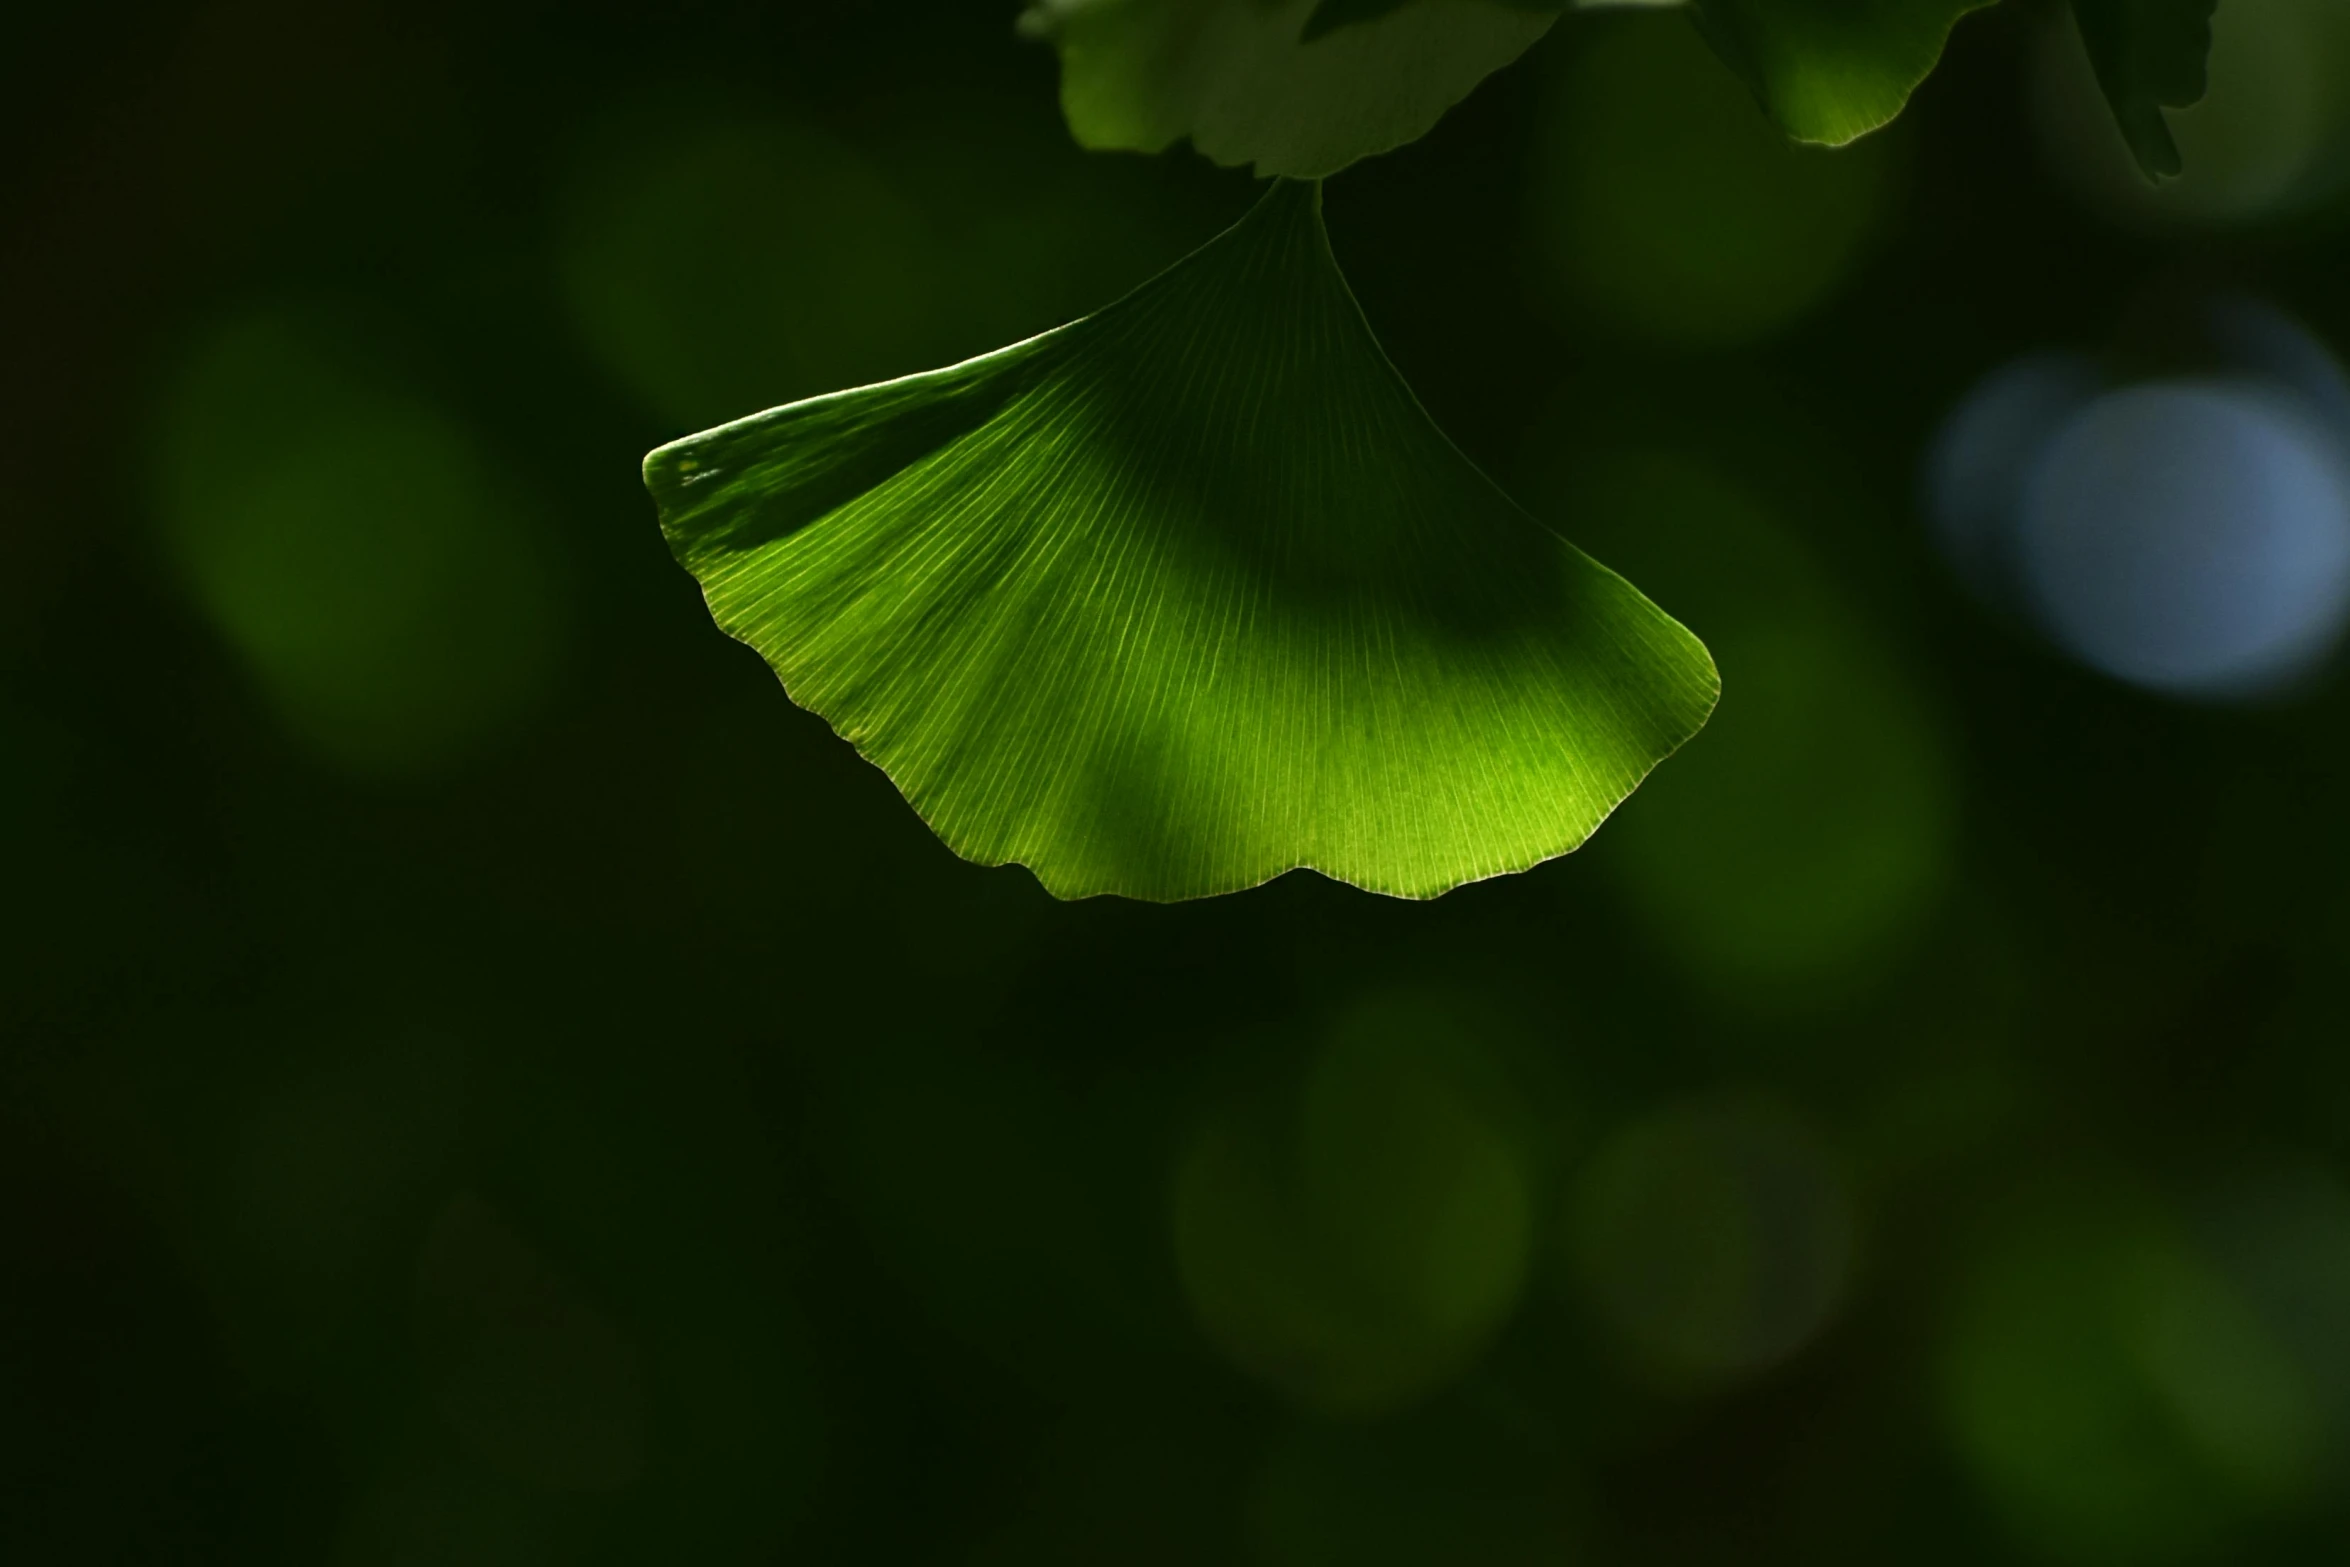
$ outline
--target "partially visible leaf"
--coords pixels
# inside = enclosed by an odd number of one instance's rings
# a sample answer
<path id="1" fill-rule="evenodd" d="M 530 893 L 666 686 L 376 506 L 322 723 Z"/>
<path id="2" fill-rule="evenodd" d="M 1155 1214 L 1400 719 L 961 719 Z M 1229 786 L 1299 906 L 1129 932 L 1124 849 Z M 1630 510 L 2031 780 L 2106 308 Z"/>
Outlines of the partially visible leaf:
<path id="1" fill-rule="evenodd" d="M 661 448 L 645 464 L 672 551 L 701 582 L 718 624 L 765 655 L 791 692 L 886 771 L 951 848 L 982 863 L 1024 862 L 1054 894 L 1179 899 L 1241 889 L 1298 866 L 1382 892 L 1421 897 L 1570 851 L 1710 713 L 1718 683 L 1704 647 L 1644 597 L 1521 512 L 1439 433 L 1378 348 L 1329 252 L 1316 186 L 1281 183 L 1236 227 L 1126 299 L 1075 324 L 953 368 L 785 407 Z"/>
<path id="2" fill-rule="evenodd" d="M 1078 142 L 1091 149 L 1157 152 L 1188 136 L 1198 151 L 1219 164 L 1251 164 L 1258 174 L 1314 179 L 1418 139 L 1489 74 L 1514 60 L 1548 29 L 1566 0 L 1205 0 L 1033 0 L 1022 30 L 1052 40 L 1061 55 L 1063 111 Z"/>
<path id="3" fill-rule="evenodd" d="M 1933 71 L 1958 18 L 1993 0 L 1692 0 L 1698 24 L 1718 54 L 1744 78 L 1772 117 L 1792 138 L 1839 147 L 1896 119 L 1919 84 Z"/>
<path id="4" fill-rule="evenodd" d="M 1351 23 L 1376 19 L 1416 0 L 1319 0 L 1303 36 L 1308 40 Z M 1491 0 L 1494 4 L 1516 10 L 1555 16 L 1566 9 L 1657 9 L 1679 6 L 1687 0 Z"/>
<path id="5" fill-rule="evenodd" d="M 1338 28 L 1357 23 L 1375 20 L 1418 0 L 1318 0 L 1302 36 L 1310 41 Z M 1679 4 L 1682 0 L 1492 0 L 1493 4 L 1516 10 L 1553 16 L 1574 6 Z"/>
<path id="6" fill-rule="evenodd" d="M 1319 0 L 1308 20 L 1302 38 L 1309 42 L 1329 32 L 1351 24 L 1374 21 L 1412 2 L 1412 0 Z"/>
<path id="7" fill-rule="evenodd" d="M 1533 140 L 1527 215 L 1534 283 L 1582 329 L 1717 344 L 1757 340 L 1788 327 L 1833 296 L 1865 259 L 1903 163 L 1897 131 L 1830 154 L 1791 141 L 1757 110 L 1750 94 L 1711 52 L 1695 28 L 1661 17 L 1652 25 L 1612 27 L 1599 32 L 1552 72 Z"/>
<path id="8" fill-rule="evenodd" d="M 2152 180 L 2181 174 L 2183 162 L 2162 110 L 2187 107 L 2201 100 L 2206 91 L 2212 20 L 2218 0 L 2072 0 L 2076 21 L 2097 77 L 2123 135 L 2142 171 Z"/>

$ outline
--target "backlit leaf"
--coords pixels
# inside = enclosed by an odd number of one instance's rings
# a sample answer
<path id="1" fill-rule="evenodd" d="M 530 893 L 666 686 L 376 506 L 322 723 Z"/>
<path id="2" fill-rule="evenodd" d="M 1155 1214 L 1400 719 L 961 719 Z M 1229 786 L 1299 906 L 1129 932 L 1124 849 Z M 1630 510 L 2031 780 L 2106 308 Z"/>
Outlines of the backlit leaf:
<path id="1" fill-rule="evenodd" d="M 1379 349 L 1330 255 L 1316 186 L 1280 183 L 1242 223 L 1119 303 L 1069 326 L 952 368 L 776 409 L 654 451 L 645 472 L 673 552 L 700 581 L 718 624 L 765 655 L 791 693 L 882 767 L 952 849 L 982 863 L 1022 862 L 1055 894 L 1180 899 L 1244 888 L 1298 866 L 1393 895 L 1427 896 L 1570 851 L 1709 714 L 1718 688 L 1710 657 L 1686 629 L 1516 507 L 1439 433 Z"/>
<path id="2" fill-rule="evenodd" d="M 2174 177 L 2182 172 L 2181 155 L 2163 115 L 2164 108 L 2184 108 L 2201 100 L 2206 91 L 2211 22 L 2218 0 L 2074 0 L 2074 13 L 2094 70 L 2131 152 L 2148 178 Z"/>
<path id="3" fill-rule="evenodd" d="M 1836 146 L 1849 142 L 1896 119 L 1917 87 L 1934 69 L 1958 18 L 1992 0 L 1693 0 L 1697 22 L 1718 54 L 1744 78 L 1773 119 L 1797 140 Z"/>

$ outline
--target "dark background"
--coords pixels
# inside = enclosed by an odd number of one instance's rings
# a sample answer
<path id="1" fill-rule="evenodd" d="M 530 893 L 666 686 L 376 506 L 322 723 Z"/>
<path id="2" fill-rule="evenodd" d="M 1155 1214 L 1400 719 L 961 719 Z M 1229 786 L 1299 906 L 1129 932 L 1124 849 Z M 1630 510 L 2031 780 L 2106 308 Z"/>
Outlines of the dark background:
<path id="1" fill-rule="evenodd" d="M 2350 241 L 2324 199 L 2152 208 L 2066 120 L 2059 15 L 2017 4 L 1971 19 L 1901 125 L 1847 154 L 1783 151 L 1674 16 L 1573 17 L 1420 142 L 1330 183 L 1329 226 L 1369 317 L 1439 422 L 1519 496 L 1709 639 L 1726 681 L 1720 718 L 1575 857 L 1413 905 L 1299 875 L 1193 906 L 1052 902 L 1023 870 L 966 866 L 708 616 L 663 547 L 635 468 L 649 446 L 769 403 L 978 353 L 1106 303 L 1241 213 L 1252 182 L 1190 156 L 1084 155 L 1058 126 L 1054 64 L 997 3 L 231 4 L 46 8 L 11 22 L 0 603 L 0 1555 L 11 1561 L 1679 1563 L 2339 1560 L 2350 1539 L 2350 1097 L 2344 692 L 2324 674 L 2260 702 L 2177 701 L 2094 674 L 1958 584 L 1919 518 L 1921 454 L 1959 396 L 2013 354 L 2057 346 L 2168 367 L 2202 298 L 2247 292 L 2350 344 Z"/>

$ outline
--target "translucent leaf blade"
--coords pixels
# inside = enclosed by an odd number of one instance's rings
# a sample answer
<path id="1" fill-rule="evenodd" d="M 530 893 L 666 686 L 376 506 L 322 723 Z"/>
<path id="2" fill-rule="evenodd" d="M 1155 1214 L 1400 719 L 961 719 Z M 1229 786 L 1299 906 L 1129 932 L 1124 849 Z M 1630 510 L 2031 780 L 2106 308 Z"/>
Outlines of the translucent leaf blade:
<path id="1" fill-rule="evenodd" d="M 645 467 L 673 552 L 700 581 L 719 626 L 764 654 L 791 693 L 884 769 L 949 846 L 977 862 L 1026 864 L 1053 893 L 1175 900 L 1241 889 L 1302 866 L 1375 891 L 1421 897 L 1569 852 L 1709 714 L 1718 689 L 1711 659 L 1685 628 L 1511 504 L 1431 423 L 1373 340 L 1329 253 L 1314 186 L 1280 185 L 1241 224 L 1118 304 L 1072 325 L 959 367 L 781 408 L 659 449 Z"/>
<path id="2" fill-rule="evenodd" d="M 1993 0 L 1692 0 L 1697 23 L 1718 54 L 1745 79 L 1773 120 L 1798 141 L 1842 146 L 1893 121 L 1939 62 L 1952 29 L 1963 16 Z"/>

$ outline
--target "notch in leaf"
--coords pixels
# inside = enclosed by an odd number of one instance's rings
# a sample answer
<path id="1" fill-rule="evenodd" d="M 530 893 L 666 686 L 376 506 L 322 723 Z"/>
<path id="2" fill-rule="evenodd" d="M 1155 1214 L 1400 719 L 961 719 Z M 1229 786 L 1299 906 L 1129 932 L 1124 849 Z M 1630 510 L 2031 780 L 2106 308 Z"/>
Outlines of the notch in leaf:
<path id="1" fill-rule="evenodd" d="M 2132 155 L 2150 180 L 2178 176 L 2182 171 L 2182 157 L 2163 113 L 2166 108 L 2186 108 L 2200 101 L 2206 94 L 2212 19 L 2218 0 L 2073 0 L 2074 17 L 2098 80 Z"/>
<path id="2" fill-rule="evenodd" d="M 668 540 L 724 629 L 764 654 L 791 693 L 879 765 L 950 847 L 982 864 L 1023 863 L 1062 898 L 1113 892 L 1162 902 L 1241 889 L 1302 866 L 1377 892 L 1424 897 L 1575 849 L 1654 766 L 1704 724 L 1719 690 L 1711 659 L 1690 632 L 1515 506 L 1438 431 L 1376 344 L 1328 249 L 1317 185 L 1282 182 L 1238 225 L 1115 305 L 1066 327 L 949 369 L 783 407 L 658 449 L 644 464 Z"/>

